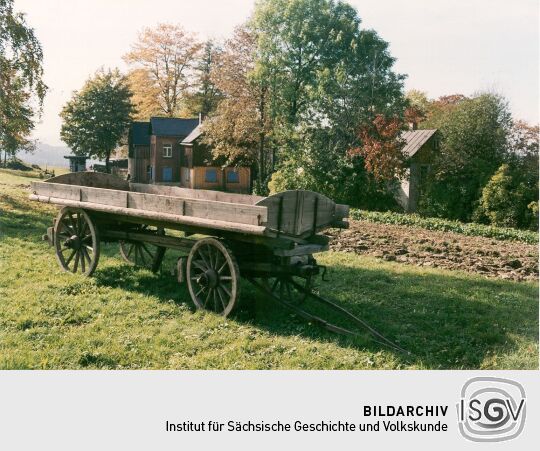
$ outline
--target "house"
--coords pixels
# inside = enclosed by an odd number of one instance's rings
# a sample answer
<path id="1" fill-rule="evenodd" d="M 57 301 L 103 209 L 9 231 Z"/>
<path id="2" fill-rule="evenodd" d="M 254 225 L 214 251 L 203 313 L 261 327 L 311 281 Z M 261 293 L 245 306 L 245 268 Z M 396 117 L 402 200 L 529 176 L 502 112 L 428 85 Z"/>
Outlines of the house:
<path id="1" fill-rule="evenodd" d="M 149 122 L 133 122 L 128 133 L 128 154 L 130 181 L 139 183 L 167 184 L 196 189 L 207 189 L 227 191 L 242 193 L 249 193 L 251 187 L 250 168 L 244 167 L 229 167 L 214 159 L 210 148 L 201 142 L 202 129 L 200 119 L 160 118 L 152 117 Z"/>
<path id="2" fill-rule="evenodd" d="M 86 165 L 86 160 L 90 157 L 86 156 L 68 155 L 69 156 L 64 156 L 64 158 L 69 160 L 70 173 L 71 172 L 83 172 L 87 170 Z"/>
<path id="3" fill-rule="evenodd" d="M 184 149 L 183 160 L 181 168 L 181 185 L 188 188 L 218 190 L 240 193 L 249 193 L 251 182 L 251 171 L 249 167 L 235 167 L 219 165 L 217 161 L 212 157 L 211 149 L 201 142 L 202 130 L 201 125 L 198 125 L 181 143 Z"/>
<path id="4" fill-rule="evenodd" d="M 439 135 L 436 129 L 429 129 L 427 130 L 410 130 L 403 133 L 401 137 L 406 143 L 403 151 L 408 158 L 409 166 L 406 175 L 400 182 L 396 195 L 396 199 L 406 212 L 415 212 L 421 195 L 421 189 L 430 170 L 435 155 L 439 150 Z"/>

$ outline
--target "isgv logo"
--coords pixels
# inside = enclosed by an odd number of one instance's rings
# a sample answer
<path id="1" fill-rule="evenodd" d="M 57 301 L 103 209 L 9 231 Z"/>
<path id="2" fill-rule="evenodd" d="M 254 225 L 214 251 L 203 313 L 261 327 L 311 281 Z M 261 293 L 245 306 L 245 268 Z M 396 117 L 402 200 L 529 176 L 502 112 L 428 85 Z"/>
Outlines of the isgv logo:
<path id="1" fill-rule="evenodd" d="M 524 389 L 519 383 L 507 379 L 492 377 L 476 377 L 466 382 L 461 391 L 461 399 L 457 405 L 458 421 L 460 432 L 466 439 L 477 442 L 498 442 L 510 440 L 518 436 L 523 431 L 526 415 L 526 398 Z"/>

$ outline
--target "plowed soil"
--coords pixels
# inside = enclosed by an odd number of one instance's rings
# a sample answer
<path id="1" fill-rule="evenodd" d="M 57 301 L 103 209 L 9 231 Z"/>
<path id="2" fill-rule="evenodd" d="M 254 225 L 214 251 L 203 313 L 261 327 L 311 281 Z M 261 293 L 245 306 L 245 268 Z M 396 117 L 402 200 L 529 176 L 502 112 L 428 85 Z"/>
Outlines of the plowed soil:
<path id="1" fill-rule="evenodd" d="M 349 229 L 338 231 L 332 230 L 329 234 L 332 238 L 330 245 L 332 250 L 350 252 L 374 256 L 387 260 L 428 267 L 439 267 L 454 270 L 461 270 L 486 276 L 518 281 L 538 279 L 538 249 L 536 245 L 507 241 L 502 241 L 481 237 L 472 237 L 454 233 L 434 231 L 404 226 L 383 224 L 351 220 Z"/>

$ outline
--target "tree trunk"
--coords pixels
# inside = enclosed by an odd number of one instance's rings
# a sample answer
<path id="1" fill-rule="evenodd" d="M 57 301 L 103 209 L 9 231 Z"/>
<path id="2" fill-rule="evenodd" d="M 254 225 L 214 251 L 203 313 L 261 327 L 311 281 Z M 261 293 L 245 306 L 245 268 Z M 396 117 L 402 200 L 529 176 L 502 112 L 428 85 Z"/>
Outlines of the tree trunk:
<path id="1" fill-rule="evenodd" d="M 109 162 L 110 158 L 110 152 L 111 151 L 107 152 L 105 160 L 105 169 L 107 174 L 111 173 L 110 172 Z"/>

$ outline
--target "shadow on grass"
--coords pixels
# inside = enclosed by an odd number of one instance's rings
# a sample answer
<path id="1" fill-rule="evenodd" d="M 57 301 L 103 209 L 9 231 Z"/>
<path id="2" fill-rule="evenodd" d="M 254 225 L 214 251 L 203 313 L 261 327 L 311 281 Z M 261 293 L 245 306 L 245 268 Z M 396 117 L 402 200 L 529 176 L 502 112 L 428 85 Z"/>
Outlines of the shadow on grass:
<path id="1" fill-rule="evenodd" d="M 351 338 L 336 335 L 306 321 L 268 300 L 247 282 L 242 282 L 242 303 L 231 319 L 283 336 L 302 336 L 319 342 L 331 342 L 343 347 L 354 348 L 374 353 L 384 350 L 393 353 L 395 358 L 404 365 L 418 365 L 429 368 L 479 368 L 486 357 L 494 353 L 513 352 L 519 346 L 516 339 L 538 342 L 538 305 L 535 288 L 531 285 L 470 278 L 459 274 L 454 275 L 433 273 L 395 272 L 391 269 L 379 270 L 341 266 L 332 266 L 332 282 L 320 282 L 318 290 L 320 294 L 338 302 L 387 337 L 412 353 L 408 355 L 392 350 L 368 339 L 366 335 Z M 167 274 L 155 275 L 126 265 L 105 268 L 96 272 L 95 277 L 98 284 L 152 295 L 165 302 L 175 301 L 193 307 L 186 287 L 177 285 L 175 278 Z M 331 312 L 317 309 L 309 309 L 327 320 L 348 326 Z"/>
<path id="2" fill-rule="evenodd" d="M 22 237 L 40 239 L 41 235 L 45 233 L 47 228 L 52 225 L 54 214 L 47 214 L 41 211 L 32 209 L 31 201 L 26 199 L 4 192 L 0 194 L 0 239 L 7 237 Z M 30 194 L 25 192 L 25 195 Z"/>

